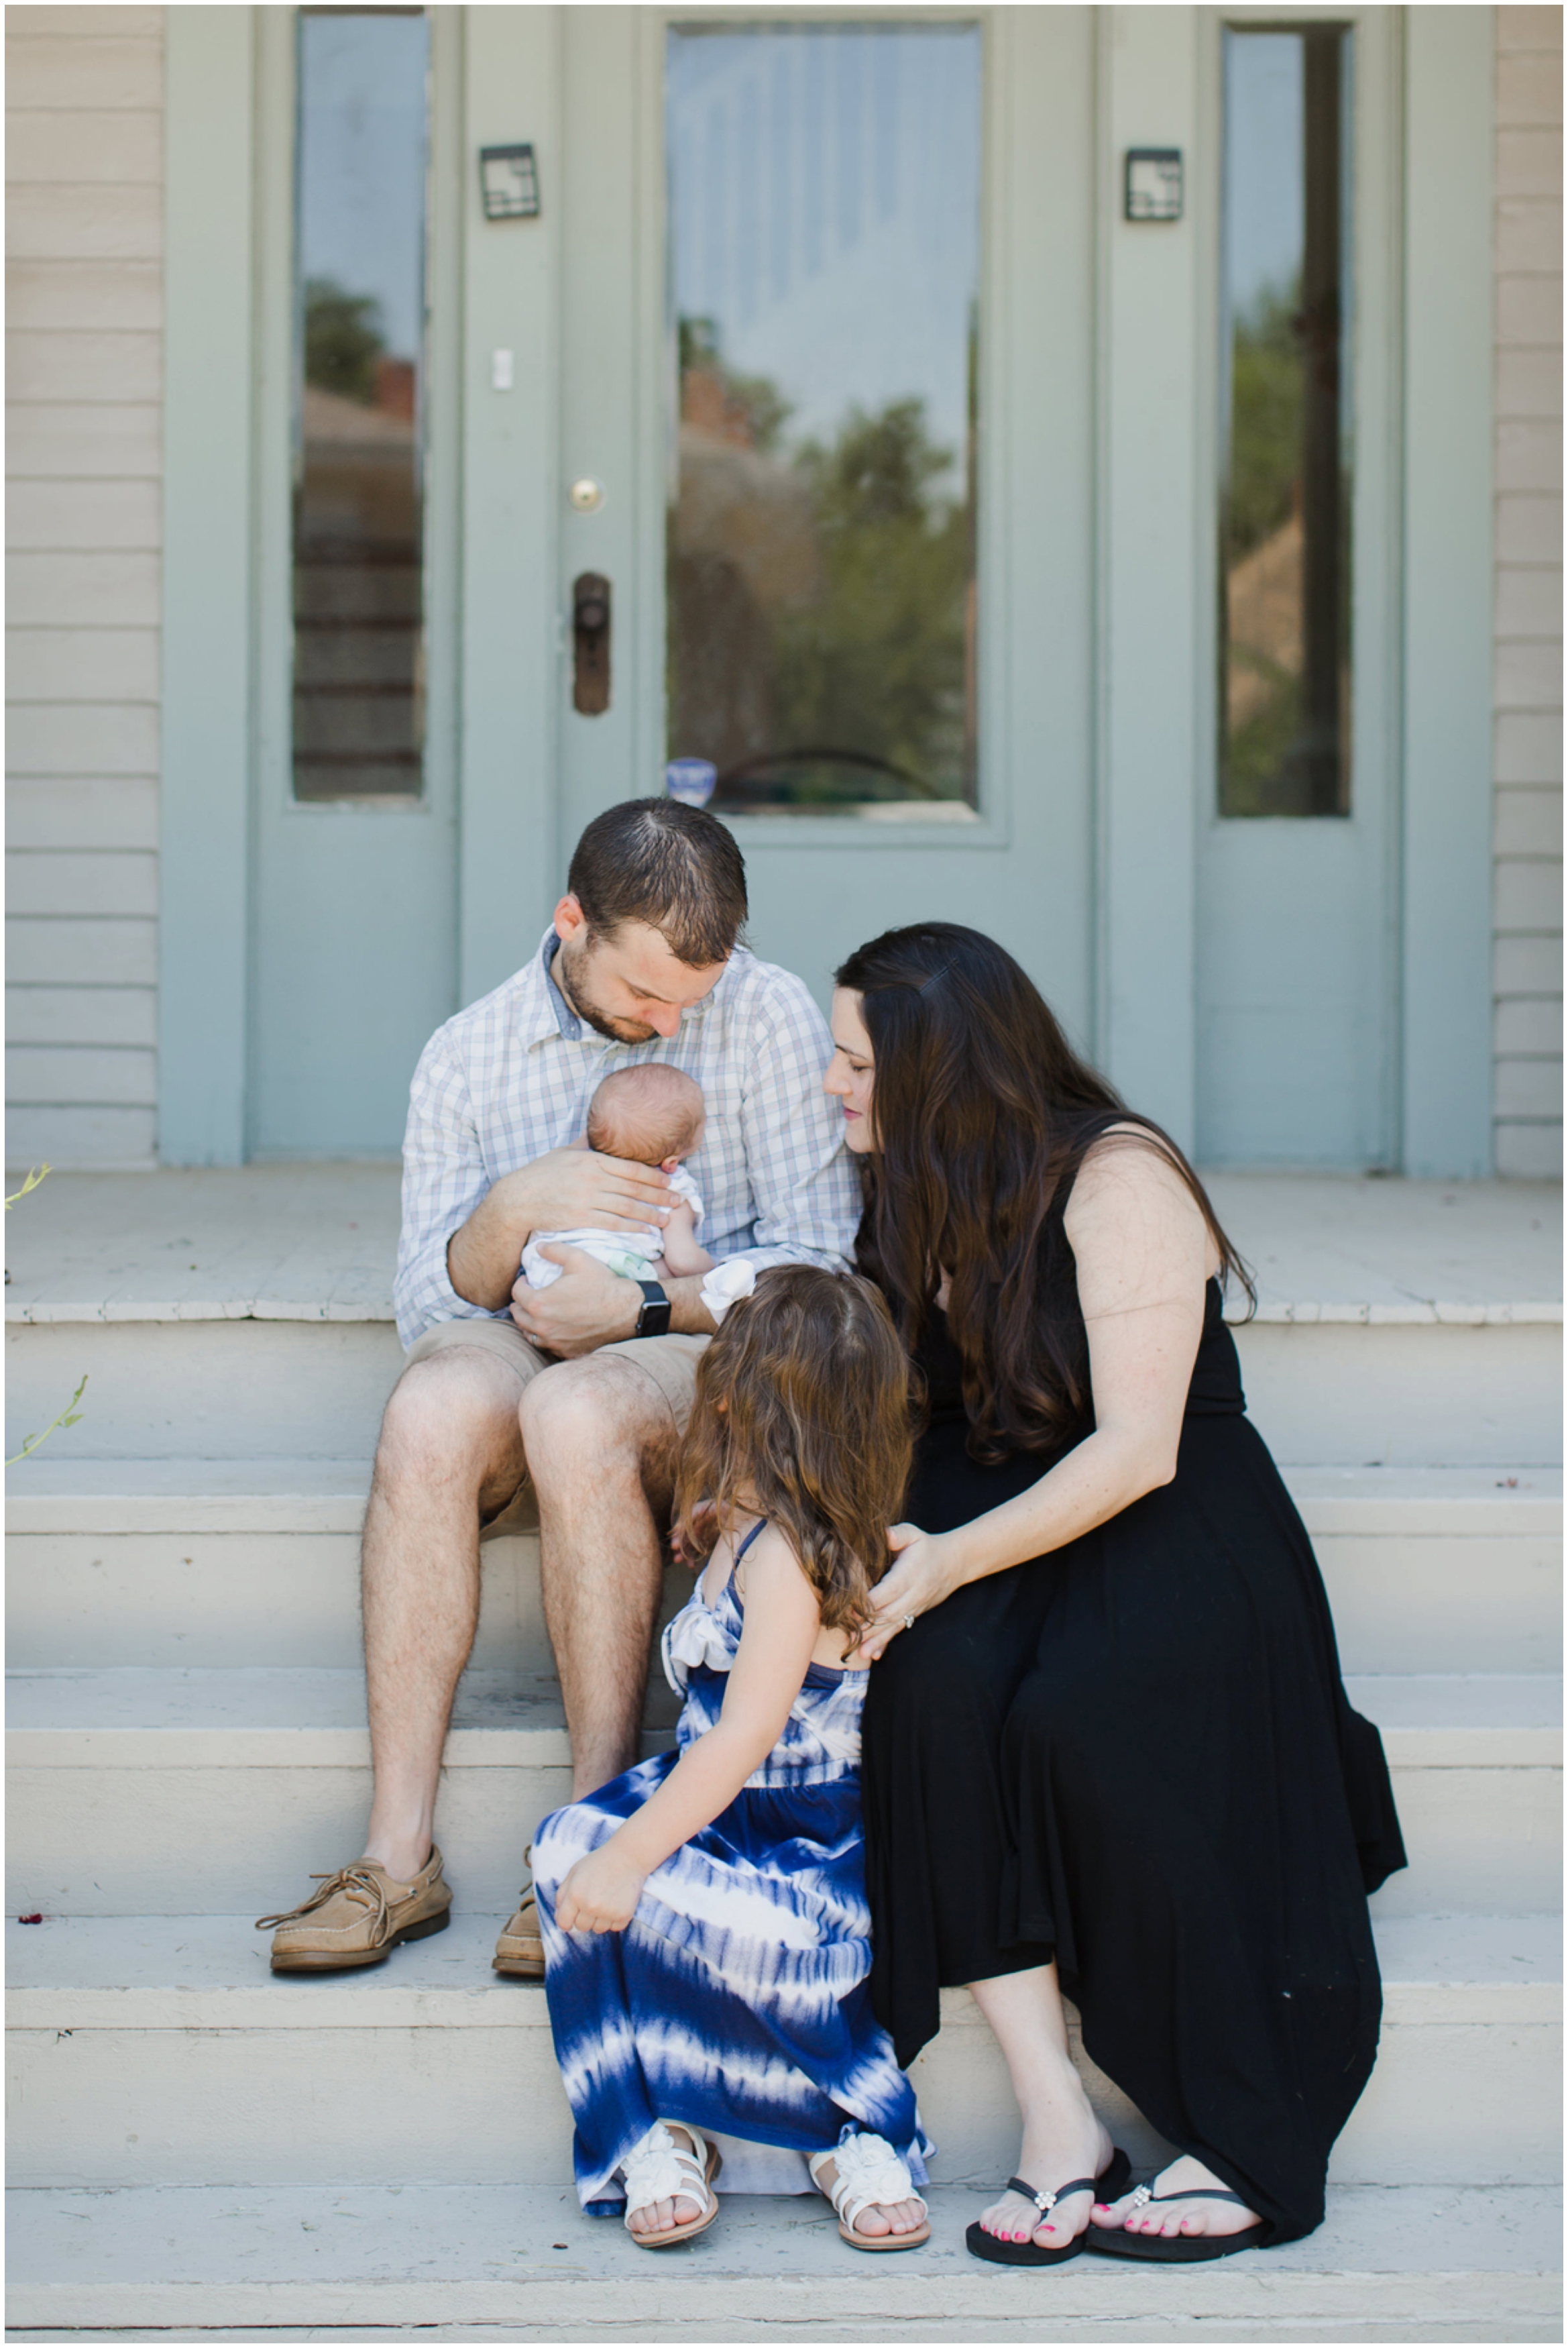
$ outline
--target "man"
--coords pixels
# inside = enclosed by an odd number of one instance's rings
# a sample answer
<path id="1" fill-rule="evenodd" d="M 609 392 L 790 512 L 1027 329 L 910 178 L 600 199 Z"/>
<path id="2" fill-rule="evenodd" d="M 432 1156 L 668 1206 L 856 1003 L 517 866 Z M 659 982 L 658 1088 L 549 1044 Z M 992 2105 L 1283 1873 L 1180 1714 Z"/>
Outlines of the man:
<path id="1" fill-rule="evenodd" d="M 477 1626 L 480 1529 L 538 1519 L 545 1615 L 559 1670 L 579 1796 L 597 1788 L 637 1758 L 641 1705 L 661 1582 L 661 1537 L 699 1357 L 713 1328 L 696 1278 L 642 1284 L 619 1276 L 579 1250 L 550 1247 L 563 1276 L 542 1290 L 519 1278 L 521 1251 L 535 1231 L 658 1225 L 672 1196 L 661 1170 L 577 1148 L 590 1093 L 612 1068 L 659 1058 L 688 1071 L 703 1091 L 708 1125 L 692 1167 L 704 1199 L 703 1244 L 720 1261 L 844 1262 L 859 1211 L 856 1184 L 821 1078 L 832 1050 L 825 1025 L 802 982 L 735 944 L 747 911 L 743 862 L 732 835 L 708 814 L 661 798 L 612 807 L 586 829 L 541 952 L 502 986 L 448 1022 L 425 1049 L 413 1081 L 404 1156 L 404 1217 L 395 1296 L 407 1361 L 384 1416 L 362 1543 L 364 1643 L 374 1794 L 364 1856 L 275 1924 L 274 1972 L 332 1972 L 381 1962 L 397 1943 L 443 1929 L 452 1902 L 433 1835 L 436 1792 L 453 1697 Z M 497 1971 L 543 1973 L 531 1893 L 497 1942 Z"/>

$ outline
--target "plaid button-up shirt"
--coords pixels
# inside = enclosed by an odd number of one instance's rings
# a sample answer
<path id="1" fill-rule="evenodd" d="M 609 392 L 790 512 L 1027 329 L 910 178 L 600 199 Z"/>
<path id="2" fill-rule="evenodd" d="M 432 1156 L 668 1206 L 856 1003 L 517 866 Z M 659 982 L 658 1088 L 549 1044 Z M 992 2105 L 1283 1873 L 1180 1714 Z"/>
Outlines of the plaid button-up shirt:
<path id="1" fill-rule="evenodd" d="M 549 973 L 555 932 L 548 932 L 538 955 L 501 986 L 447 1022 L 425 1048 L 413 1080 L 403 1159 L 403 1219 L 395 1299 L 400 1338 L 407 1347 L 432 1323 L 464 1317 L 499 1317 L 457 1295 L 447 1274 L 446 1246 L 498 1179 L 582 1135 L 590 1094 L 609 1072 L 645 1060 L 663 1060 L 688 1072 L 702 1089 L 708 1113 L 703 1142 L 687 1163 L 705 1202 L 701 1241 L 717 1260 L 744 1253 L 755 1265 L 800 1261 L 840 1269 L 848 1258 L 859 1213 L 858 1184 L 842 1142 L 842 1118 L 820 1088 L 832 1045 L 824 1019 L 800 979 L 737 948 L 712 994 L 682 1014 L 676 1036 L 629 1046 L 605 1038 L 576 1018 Z"/>

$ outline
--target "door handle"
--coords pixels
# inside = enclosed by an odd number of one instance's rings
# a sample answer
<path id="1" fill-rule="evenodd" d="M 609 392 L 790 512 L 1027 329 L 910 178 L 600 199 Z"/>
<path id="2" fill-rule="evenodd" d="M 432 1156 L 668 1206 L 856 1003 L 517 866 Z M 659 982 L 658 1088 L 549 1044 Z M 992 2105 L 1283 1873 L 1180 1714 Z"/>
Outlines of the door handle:
<path id="1" fill-rule="evenodd" d="M 610 695 L 611 586 L 608 577 L 586 572 L 573 582 L 573 707 L 581 715 L 600 715 L 609 708 Z"/>

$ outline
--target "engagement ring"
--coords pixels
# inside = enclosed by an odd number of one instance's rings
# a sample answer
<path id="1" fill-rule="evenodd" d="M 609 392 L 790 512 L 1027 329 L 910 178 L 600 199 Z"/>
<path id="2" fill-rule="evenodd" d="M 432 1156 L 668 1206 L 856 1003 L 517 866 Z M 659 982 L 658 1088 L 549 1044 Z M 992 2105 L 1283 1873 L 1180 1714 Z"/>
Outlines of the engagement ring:
<path id="1" fill-rule="evenodd" d="M 916 1618 L 911 1612 L 903 1617 L 903 1625 L 906 1630 L 913 1628 Z"/>

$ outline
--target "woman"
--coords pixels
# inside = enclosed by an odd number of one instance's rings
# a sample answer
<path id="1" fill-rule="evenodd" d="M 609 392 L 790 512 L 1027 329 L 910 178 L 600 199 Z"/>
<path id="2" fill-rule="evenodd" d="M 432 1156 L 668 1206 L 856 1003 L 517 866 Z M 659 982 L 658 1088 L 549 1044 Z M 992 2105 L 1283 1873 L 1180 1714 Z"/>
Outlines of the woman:
<path id="1" fill-rule="evenodd" d="M 1192 2260 L 1302 2236 L 1321 2222 L 1327 2155 L 1372 2068 L 1381 1999 L 1365 1895 L 1405 1860 L 1379 1737 L 1345 1700 L 1326 1596 L 1304 1528 L 1245 1407 L 1220 1283 L 1245 1273 L 1181 1151 L 1078 1058 L 1023 970 L 989 939 L 932 922 L 884 935 L 838 972 L 828 1092 L 840 1099 L 866 1189 L 858 1248 L 927 1377 L 929 1404 L 893 1570 L 876 1591 L 863 1759 L 876 2006 L 905 2065 L 937 2033 L 940 1986 L 967 1983 L 1004 2051 L 1024 2121 L 1019 2178 L 968 2231 L 971 2250 L 1006 2263 L 1052 2263 L 1077 2251 Z M 1096 2202 L 1113 2150 L 1069 2058 L 1062 1994 L 1077 2002 L 1086 2050 L 1181 2154 L 1146 2188 Z"/>

